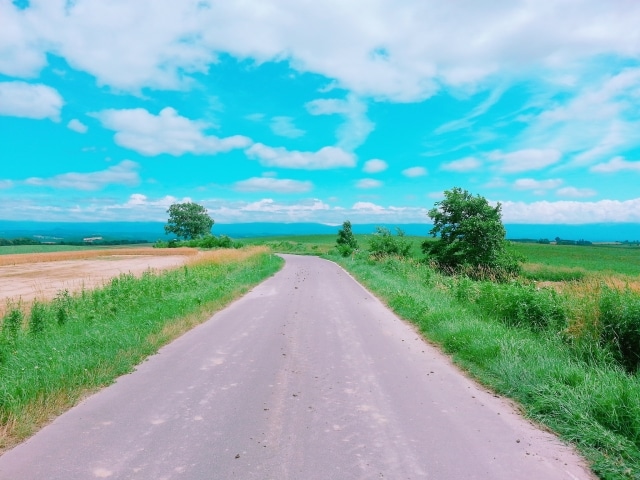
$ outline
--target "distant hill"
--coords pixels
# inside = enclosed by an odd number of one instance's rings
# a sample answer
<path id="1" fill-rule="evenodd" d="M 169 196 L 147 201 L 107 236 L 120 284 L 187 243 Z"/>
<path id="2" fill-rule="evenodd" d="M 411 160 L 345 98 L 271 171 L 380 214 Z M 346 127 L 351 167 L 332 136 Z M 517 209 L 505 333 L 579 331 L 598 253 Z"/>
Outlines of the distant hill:
<path id="1" fill-rule="evenodd" d="M 107 240 L 139 240 L 154 241 L 168 238 L 164 232 L 164 222 L 125 222 L 79 223 L 11 221 L 0 220 L 0 238 L 10 238 L 26 237 L 40 239 L 44 241 L 79 241 L 88 237 L 101 237 Z M 640 241 L 640 224 L 631 224 L 618 223 L 612 224 L 557 225 L 505 224 L 508 239 L 537 239 L 546 238 L 553 241 L 556 237 L 577 240 L 583 239 L 594 242 L 619 241 Z M 214 235 L 224 234 L 237 239 L 252 237 L 290 235 L 336 234 L 340 226 L 315 223 L 264 223 L 215 224 L 213 230 Z M 397 224 L 408 235 L 427 236 L 431 224 Z M 376 225 L 384 226 L 394 231 L 396 224 L 353 224 L 354 233 L 366 234 L 374 232 Z"/>

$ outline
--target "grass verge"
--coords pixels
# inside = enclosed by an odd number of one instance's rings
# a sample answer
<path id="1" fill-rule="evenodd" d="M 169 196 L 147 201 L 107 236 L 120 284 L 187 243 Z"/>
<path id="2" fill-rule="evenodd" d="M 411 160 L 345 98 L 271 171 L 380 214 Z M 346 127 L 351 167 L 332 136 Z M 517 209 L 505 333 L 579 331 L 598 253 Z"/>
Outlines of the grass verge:
<path id="1" fill-rule="evenodd" d="M 477 306 L 455 296 L 467 297 L 454 283 L 456 279 L 441 276 L 425 265 L 414 261 L 389 258 L 376 262 L 364 258 L 346 259 L 332 257 L 385 302 L 400 316 L 416 324 L 426 337 L 440 346 L 459 365 L 486 386 L 519 402 L 527 416 L 557 432 L 561 438 L 574 444 L 590 462 L 595 473 L 605 480 L 640 479 L 640 375 L 628 373 L 607 355 L 580 353 L 560 335 L 507 324 L 496 316 L 482 313 Z"/>
<path id="2" fill-rule="evenodd" d="M 27 312 L 14 303 L 4 318 L 0 331 L 0 452 L 22 441 L 50 420 L 75 404 L 86 395 L 113 382 L 115 378 L 130 371 L 147 356 L 157 351 L 160 347 L 201 322 L 252 287 L 277 271 L 282 265 L 282 259 L 268 253 L 266 248 L 253 248 L 240 250 L 207 252 L 194 258 L 192 262 L 181 268 L 160 273 L 149 271 L 139 278 L 132 275 L 121 275 L 100 289 L 71 294 L 62 291 L 51 303 L 35 303 Z"/>

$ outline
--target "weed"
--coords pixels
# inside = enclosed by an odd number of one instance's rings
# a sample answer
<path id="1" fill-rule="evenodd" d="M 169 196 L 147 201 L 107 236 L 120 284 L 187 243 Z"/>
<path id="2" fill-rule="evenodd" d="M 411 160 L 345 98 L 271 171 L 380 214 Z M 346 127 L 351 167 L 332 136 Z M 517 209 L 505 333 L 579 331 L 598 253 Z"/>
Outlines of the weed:
<path id="1" fill-rule="evenodd" d="M 600 313 L 601 335 L 602 341 L 608 346 L 612 348 L 622 364 L 630 371 L 634 371 L 640 369 L 640 296 L 628 290 L 621 291 L 605 286 L 602 290 L 600 298 Z"/>

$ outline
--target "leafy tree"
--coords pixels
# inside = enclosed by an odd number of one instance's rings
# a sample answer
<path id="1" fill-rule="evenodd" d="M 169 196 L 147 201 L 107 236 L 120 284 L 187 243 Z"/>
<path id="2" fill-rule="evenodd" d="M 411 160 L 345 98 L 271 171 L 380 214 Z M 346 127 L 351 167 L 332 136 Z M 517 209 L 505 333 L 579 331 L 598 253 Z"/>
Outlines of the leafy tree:
<path id="1" fill-rule="evenodd" d="M 408 256 L 411 248 L 411 244 L 405 237 L 404 231 L 398 227 L 396 227 L 397 235 L 394 237 L 388 228 L 378 226 L 369 243 L 369 252 L 375 257 L 382 257 L 392 255 L 404 257 Z"/>
<path id="2" fill-rule="evenodd" d="M 520 271 L 519 259 L 507 251 L 505 238 L 506 232 L 501 220 L 501 204 L 492 207 L 485 198 L 479 195 L 474 196 L 466 190 L 457 187 L 445 192 L 445 199 L 436 203 L 428 213 L 434 225 L 429 233 L 434 237 L 440 236 L 437 241 L 423 241 L 422 249 L 438 267 L 445 271 L 454 272 L 463 272 L 475 277 L 487 277 L 501 280 L 516 275 Z"/>
<path id="3" fill-rule="evenodd" d="M 351 221 L 344 221 L 342 227 L 338 232 L 338 236 L 336 241 L 338 250 L 342 256 L 346 257 L 352 254 L 356 250 L 358 249 L 358 243 L 356 238 L 352 231 Z"/>
<path id="4" fill-rule="evenodd" d="M 171 205 L 167 211 L 169 218 L 167 223 L 164 227 L 166 234 L 173 233 L 179 238 L 189 239 L 194 239 L 209 234 L 215 221 L 208 215 L 206 208 L 198 204 L 191 202 L 185 203 L 178 203 Z"/>

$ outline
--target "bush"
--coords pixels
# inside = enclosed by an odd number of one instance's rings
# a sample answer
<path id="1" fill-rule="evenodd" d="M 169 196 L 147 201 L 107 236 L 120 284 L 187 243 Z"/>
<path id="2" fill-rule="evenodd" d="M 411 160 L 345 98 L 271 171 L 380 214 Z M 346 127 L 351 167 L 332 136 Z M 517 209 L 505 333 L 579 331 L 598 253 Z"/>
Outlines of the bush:
<path id="1" fill-rule="evenodd" d="M 622 365 L 629 371 L 637 371 L 640 367 L 640 296 L 628 290 L 622 292 L 603 285 L 599 306 L 600 310 L 601 338 L 605 346 L 612 349 Z"/>
<path id="2" fill-rule="evenodd" d="M 391 232 L 387 228 L 378 226 L 369 243 L 369 251 L 371 255 L 377 258 L 393 255 L 403 257 L 408 257 L 411 248 L 411 244 L 405 237 L 404 232 L 400 228 L 396 227 L 397 235 L 393 236 Z"/>

